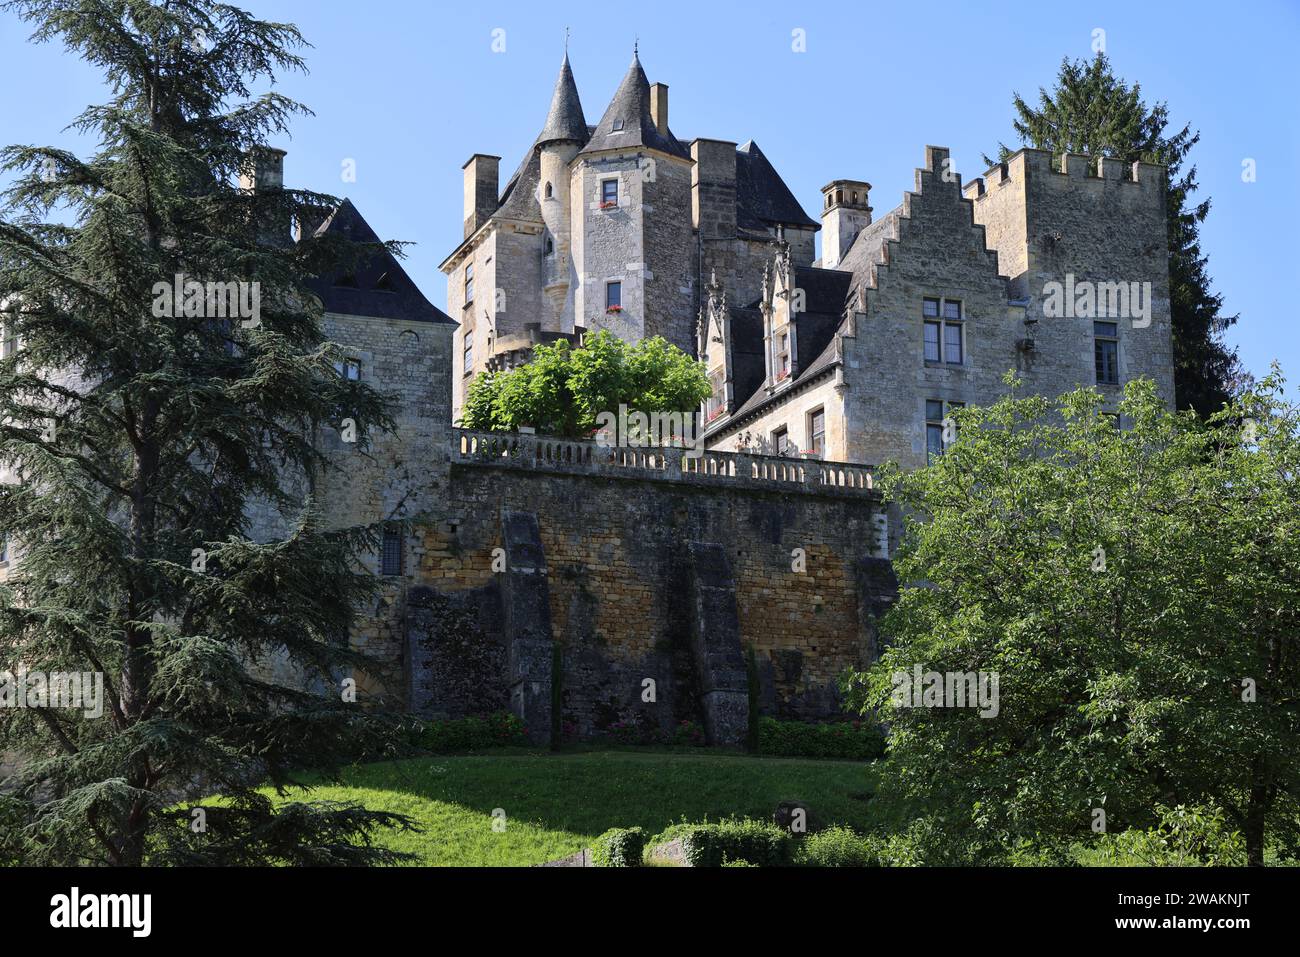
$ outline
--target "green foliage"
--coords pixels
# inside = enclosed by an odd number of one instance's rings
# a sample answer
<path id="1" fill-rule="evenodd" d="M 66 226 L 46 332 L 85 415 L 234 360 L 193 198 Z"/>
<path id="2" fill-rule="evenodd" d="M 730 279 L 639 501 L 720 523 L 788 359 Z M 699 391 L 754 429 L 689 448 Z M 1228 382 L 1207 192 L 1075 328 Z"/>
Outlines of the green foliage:
<path id="1" fill-rule="evenodd" d="M 592 861 L 599 867 L 641 867 L 646 840 L 645 832 L 639 827 L 631 828 L 613 828 L 604 832 L 592 843 Z"/>
<path id="2" fill-rule="evenodd" d="M 88 108 L 72 125 L 99 143 L 89 159 L 51 147 L 11 146 L 0 152 L 0 165 L 14 178 L 0 205 L 0 319 L 21 348 L 0 361 L 0 465 L 13 480 L 0 485 L 0 534 L 15 546 L 16 559 L 0 592 L 0 670 L 97 673 L 103 677 L 104 716 L 64 708 L 0 709 L 0 745 L 28 755 L 3 815 L 20 818 L 0 846 L 29 864 L 220 864 L 265 861 L 355 864 L 392 858 L 368 843 L 372 829 L 401 822 L 345 804 L 293 802 L 277 809 L 253 789 L 262 780 L 281 792 L 294 787 L 303 766 L 330 770 L 360 754 L 395 754 L 397 721 L 339 695 L 340 680 L 361 671 L 383 678 L 383 669 L 339 640 L 376 587 L 359 560 L 377 546 L 381 528 L 325 530 L 307 490 L 329 469 L 317 431 L 353 419 L 359 449 L 393 425 L 390 402 L 370 388 L 337 375 L 308 278 L 340 270 L 380 250 L 323 237 L 295 244 L 266 242 L 270 228 L 286 236 L 291 219 L 334 199 L 290 189 L 242 190 L 237 179 L 248 153 L 284 131 L 301 106 L 271 91 L 277 71 L 302 69 L 299 31 L 208 0 L 84 2 L 17 0 L 2 5 L 34 25 L 36 40 L 56 40 L 103 72 L 113 92 L 109 103 Z M 260 316 L 238 321 L 162 308 L 155 285 L 182 279 L 260 290 Z M 178 794 L 191 794 L 198 781 L 229 796 L 199 833 L 173 812 Z M 294 667 L 324 695 L 254 677 L 244 665 L 272 658 Z M 288 531 L 275 540 L 253 540 L 250 516 L 257 505 L 278 513 Z M 215 52 L 193 51 L 200 33 Z"/>
<path id="3" fill-rule="evenodd" d="M 990 863 L 1026 851 L 1060 861 L 1098 838 L 1091 830 L 1096 808 L 1104 808 L 1109 832 L 1158 827 L 1160 805 L 1220 807 L 1253 865 L 1263 863 L 1266 843 L 1283 850 L 1297 847 L 1300 717 L 1292 704 L 1300 691 L 1300 501 L 1293 484 L 1300 471 L 1300 413 L 1282 399 L 1282 381 L 1276 373 L 1207 425 L 1190 413 L 1169 413 L 1148 381 L 1130 382 L 1120 407 L 1125 429 L 1114 428 L 1095 390 L 1081 390 L 1054 401 L 1013 393 L 989 408 L 958 411 L 959 440 L 927 469 L 882 475 L 884 493 L 909 516 L 895 565 L 900 581 L 911 583 L 881 624 L 888 650 L 850 692 L 865 711 L 888 721 L 890 742 L 877 799 L 881 825 L 906 835 L 907 852 L 928 863 Z M 986 719 L 975 709 L 894 706 L 894 676 L 919 666 L 928 673 L 981 671 L 1000 676 L 999 713 Z"/>
<path id="4" fill-rule="evenodd" d="M 686 863 L 694 867 L 719 867 L 731 862 L 742 861 L 755 866 L 766 867 L 782 866 L 790 862 L 792 851 L 792 839 L 787 832 L 766 821 L 742 818 L 729 818 L 716 823 L 684 823 L 670 826 L 651 842 L 655 844 L 681 839 Z"/>
<path id="5" fill-rule="evenodd" d="M 597 417 L 604 413 L 617 415 L 622 404 L 630 411 L 653 413 L 694 412 L 711 391 L 703 365 L 658 336 L 630 345 L 603 329 L 586 337 L 580 347 L 574 348 L 566 341 L 536 347 L 529 363 L 505 373 L 483 373 L 469 386 L 460 424 L 467 428 L 490 431 L 513 431 L 525 425 L 545 434 L 575 438 L 587 436 L 597 428 Z"/>
<path id="6" fill-rule="evenodd" d="M 795 862 L 801 866 L 822 867 L 857 867 L 880 866 L 880 849 L 876 840 L 862 836 L 847 827 L 835 826 L 808 835 L 800 841 Z"/>
<path id="7" fill-rule="evenodd" d="M 1139 84 L 1130 86 L 1115 76 L 1107 57 L 1099 52 L 1091 62 L 1063 60 L 1052 92 L 1040 88 L 1037 109 L 1016 94 L 1014 129 L 1023 144 L 1052 151 L 1055 156 L 1070 153 L 1163 164 L 1168 168 L 1167 226 L 1177 408 L 1192 408 L 1204 417 L 1214 414 L 1250 378 L 1241 367 L 1235 351 L 1224 342 L 1223 335 L 1239 318 L 1222 314 L 1223 297 L 1212 292 L 1206 257 L 1199 245 L 1199 229 L 1210 209 L 1209 199 L 1189 206 L 1191 196 L 1197 189 L 1195 165 L 1182 172 L 1185 159 L 1200 137 L 1186 125 L 1175 133 L 1166 133 L 1169 121 L 1167 105 L 1161 102 L 1149 108 L 1142 100 Z M 999 146 L 1002 159 L 1011 152 L 1004 144 Z"/>
<path id="8" fill-rule="evenodd" d="M 884 734 L 873 722 L 863 720 L 817 723 L 779 720 L 762 716 L 758 721 L 758 751 L 763 754 L 796 757 L 829 758 L 852 760 L 874 760 L 884 754 Z"/>
<path id="9" fill-rule="evenodd" d="M 1157 805 L 1157 826 L 1145 830 L 1131 829 L 1106 838 L 1101 843 L 1101 851 L 1113 864 L 1132 860 L 1148 866 L 1243 866 L 1246 861 L 1241 833 L 1231 826 L 1221 808 Z"/>
<path id="10" fill-rule="evenodd" d="M 445 719 L 422 722 L 415 741 L 416 745 L 422 749 L 438 753 L 472 752 L 497 747 L 525 747 L 528 743 L 525 726 L 520 718 L 509 712 L 498 712 L 485 717 L 469 717 L 457 719 Z"/>

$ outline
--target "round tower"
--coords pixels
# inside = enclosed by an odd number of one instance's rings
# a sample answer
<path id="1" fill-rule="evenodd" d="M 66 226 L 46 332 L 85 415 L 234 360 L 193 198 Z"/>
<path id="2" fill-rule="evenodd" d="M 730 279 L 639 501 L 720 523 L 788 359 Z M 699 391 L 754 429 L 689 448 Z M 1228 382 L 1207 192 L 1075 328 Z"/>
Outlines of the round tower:
<path id="1" fill-rule="evenodd" d="M 587 139 L 588 130 L 566 51 L 556 84 L 546 124 L 537 141 L 539 160 L 538 201 L 545 227 L 542 255 L 543 292 L 551 308 L 542 323 L 543 331 L 572 332 L 573 326 L 570 203 L 570 164 Z"/>

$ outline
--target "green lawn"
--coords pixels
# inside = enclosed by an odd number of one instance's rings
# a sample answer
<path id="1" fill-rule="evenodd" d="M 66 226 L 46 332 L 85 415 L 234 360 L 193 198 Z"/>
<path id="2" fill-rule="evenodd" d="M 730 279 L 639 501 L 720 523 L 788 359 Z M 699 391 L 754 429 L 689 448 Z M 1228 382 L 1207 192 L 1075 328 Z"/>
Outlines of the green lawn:
<path id="1" fill-rule="evenodd" d="M 305 798 L 311 800 L 357 801 L 370 808 L 407 814 L 420 823 L 423 833 L 384 834 L 379 839 L 387 846 L 417 855 L 417 864 L 449 866 L 533 865 L 565 856 L 589 845 L 593 837 L 613 826 L 640 826 L 652 834 L 683 819 L 696 821 L 734 815 L 769 819 L 778 801 L 796 799 L 806 802 L 818 821 L 865 828 L 875 780 L 870 764 L 695 752 L 592 751 L 565 753 L 502 752 L 468 756 L 444 756 L 355 766 L 345 771 L 342 784 L 316 787 Z M 494 833 L 492 811 L 500 807 L 505 813 L 505 830 Z"/>

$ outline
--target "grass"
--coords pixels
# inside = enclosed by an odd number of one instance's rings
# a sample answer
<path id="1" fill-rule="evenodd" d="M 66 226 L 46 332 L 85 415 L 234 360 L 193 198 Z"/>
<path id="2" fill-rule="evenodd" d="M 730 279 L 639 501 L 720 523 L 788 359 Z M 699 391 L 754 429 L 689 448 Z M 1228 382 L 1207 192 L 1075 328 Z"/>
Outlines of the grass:
<path id="1" fill-rule="evenodd" d="M 538 864 L 577 852 L 607 828 L 640 826 L 653 835 L 673 823 L 738 815 L 769 819 L 780 800 L 805 800 L 820 821 L 865 828 L 875 779 L 871 766 L 863 763 L 678 751 L 608 751 L 550 752 L 499 751 L 489 755 L 445 756 L 353 766 L 343 772 L 343 782 L 313 788 L 306 800 L 358 801 L 369 808 L 403 813 L 419 821 L 423 833 L 382 833 L 376 839 L 386 846 L 416 855 L 415 864 L 434 866 L 517 866 Z M 505 812 L 505 830 L 493 831 L 494 808 Z"/>

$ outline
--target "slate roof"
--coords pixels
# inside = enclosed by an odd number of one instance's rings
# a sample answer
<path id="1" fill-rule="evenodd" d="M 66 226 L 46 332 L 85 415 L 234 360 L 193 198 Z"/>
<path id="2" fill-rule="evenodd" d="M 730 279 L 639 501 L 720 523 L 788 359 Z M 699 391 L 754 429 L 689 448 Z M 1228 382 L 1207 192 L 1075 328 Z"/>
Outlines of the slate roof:
<path id="1" fill-rule="evenodd" d="M 651 117 L 649 83 L 638 57 L 635 53 L 630 67 L 589 141 L 580 152 L 584 153 L 632 147 L 644 147 L 689 159 L 689 153 L 668 129 L 666 136 L 658 131 Z"/>
<path id="2" fill-rule="evenodd" d="M 340 273 L 307 281 L 309 286 L 321 300 L 326 311 L 338 314 L 437 323 L 454 323 L 453 319 L 429 302 L 393 255 L 385 249 L 362 264 L 350 276 Z M 335 235 L 360 244 L 380 243 L 379 238 L 349 199 L 345 198 L 316 229 L 313 235 Z"/>
<path id="3" fill-rule="evenodd" d="M 762 333 L 761 312 L 757 326 L 737 327 L 734 320 L 738 312 L 759 312 L 756 307 L 744 310 L 733 310 L 732 344 L 733 362 L 738 353 L 757 353 L 760 364 L 757 378 L 745 393 L 741 388 L 741 376 L 733 376 L 733 385 L 739 405 L 725 421 L 733 422 L 771 402 L 779 401 L 788 390 L 815 377 L 837 361 L 834 338 L 843 323 L 843 309 L 853 276 L 847 272 L 810 267 L 796 266 L 793 285 L 805 293 L 805 310 L 795 317 L 796 345 L 800 358 L 799 370 L 788 385 L 784 384 L 776 394 L 769 396 L 762 387 L 766 374 L 762 353 Z"/>
<path id="4" fill-rule="evenodd" d="M 808 216 L 774 168 L 754 141 L 750 140 L 737 150 L 736 186 L 737 204 L 737 225 L 744 228 L 759 229 L 775 224 L 820 228 L 819 224 Z"/>
<path id="5" fill-rule="evenodd" d="M 557 79 L 547 120 L 536 143 L 569 140 L 584 142 L 589 138 L 588 127 L 583 112 L 577 88 L 566 51 L 559 75 Z"/>
<path id="6" fill-rule="evenodd" d="M 861 230 L 837 267 L 853 275 L 848 292 L 855 295 L 863 284 L 870 284 L 872 266 L 883 259 L 882 251 L 887 240 L 897 236 L 897 222 L 902 213 L 901 205 Z"/>

